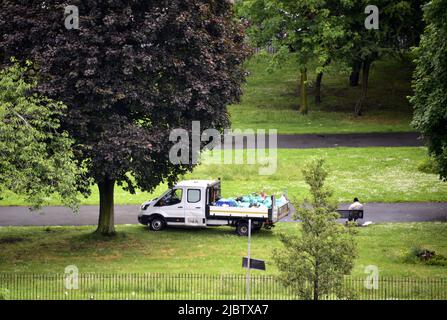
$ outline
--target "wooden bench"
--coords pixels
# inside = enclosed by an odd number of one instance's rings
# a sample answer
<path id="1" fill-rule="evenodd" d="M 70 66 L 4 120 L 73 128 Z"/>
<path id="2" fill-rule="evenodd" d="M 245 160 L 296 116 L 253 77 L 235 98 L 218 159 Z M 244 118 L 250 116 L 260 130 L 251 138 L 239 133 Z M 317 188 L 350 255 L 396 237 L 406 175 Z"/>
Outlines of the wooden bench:
<path id="1" fill-rule="evenodd" d="M 362 210 L 354 210 L 340 209 L 336 211 L 340 214 L 340 218 L 344 218 L 349 220 L 349 221 L 353 220 L 355 221 L 358 219 L 363 219 L 364 213 L 364 211 Z"/>

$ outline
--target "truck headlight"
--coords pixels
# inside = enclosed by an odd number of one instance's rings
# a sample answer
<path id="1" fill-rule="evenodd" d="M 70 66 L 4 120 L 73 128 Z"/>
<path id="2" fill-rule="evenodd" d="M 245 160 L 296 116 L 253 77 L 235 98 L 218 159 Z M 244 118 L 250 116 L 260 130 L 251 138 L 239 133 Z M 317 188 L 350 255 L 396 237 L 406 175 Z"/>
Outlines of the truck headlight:
<path id="1" fill-rule="evenodd" d="M 148 208 L 149 204 L 147 202 L 146 204 L 142 204 L 140 208 L 142 209 L 140 210 L 146 210 Z"/>

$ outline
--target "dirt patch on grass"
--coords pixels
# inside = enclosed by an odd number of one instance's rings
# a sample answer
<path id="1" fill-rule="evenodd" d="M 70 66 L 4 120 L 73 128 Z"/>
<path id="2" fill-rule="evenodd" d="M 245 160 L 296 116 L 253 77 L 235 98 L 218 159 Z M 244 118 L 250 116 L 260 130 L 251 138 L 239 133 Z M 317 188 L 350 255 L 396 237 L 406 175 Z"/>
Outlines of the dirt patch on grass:
<path id="1" fill-rule="evenodd" d="M 122 259 L 122 254 L 120 253 L 108 253 L 110 254 L 100 255 L 94 255 L 94 259 L 98 262 L 109 262 L 118 261 Z"/>
<path id="2" fill-rule="evenodd" d="M 159 254 L 162 256 L 173 256 L 176 252 L 176 250 L 172 248 L 162 248 L 158 250 Z"/>

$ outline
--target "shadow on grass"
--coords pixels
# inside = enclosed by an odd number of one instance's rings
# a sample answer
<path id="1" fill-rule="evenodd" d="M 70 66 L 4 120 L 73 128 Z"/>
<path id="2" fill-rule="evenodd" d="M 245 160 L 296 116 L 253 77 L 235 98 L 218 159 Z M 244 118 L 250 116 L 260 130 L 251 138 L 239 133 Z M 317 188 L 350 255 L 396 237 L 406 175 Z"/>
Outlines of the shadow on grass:
<path id="1" fill-rule="evenodd" d="M 89 231 L 70 235 L 64 239 L 68 244 L 70 251 L 78 251 L 96 249 L 119 249 L 142 248 L 154 242 L 167 241 L 171 243 L 176 242 L 180 243 L 190 241 L 192 246 L 194 242 L 210 242 L 214 241 L 218 238 L 222 239 L 246 241 L 247 237 L 238 236 L 235 232 L 234 228 L 228 227 L 202 228 L 169 227 L 161 231 L 152 231 L 144 226 L 139 226 L 130 228 L 126 227 L 122 228 L 118 226 L 117 231 L 114 236 L 105 236 Z M 275 236 L 272 231 L 263 229 L 252 234 L 253 239 L 273 239 Z"/>
<path id="2" fill-rule="evenodd" d="M 5 238 L 0 238 L 0 244 L 14 244 L 16 243 L 25 241 L 29 241 L 29 239 L 21 237 L 3 237 Z"/>
<path id="3" fill-rule="evenodd" d="M 208 237 L 219 236 L 232 236 L 243 239 L 247 237 L 242 237 L 237 234 L 234 227 L 217 227 L 197 228 L 183 227 L 185 226 L 171 227 L 173 226 L 168 227 L 162 231 L 152 231 L 142 225 L 141 229 L 153 234 L 159 234 L 163 233 L 167 234 L 184 235 L 195 235 Z M 252 237 L 274 237 L 272 230 L 261 229 L 252 233 Z"/>
<path id="4" fill-rule="evenodd" d="M 113 235 L 108 236 L 99 234 L 94 231 L 93 232 L 89 232 L 80 234 L 73 235 L 73 236 L 69 238 L 77 242 L 114 242 L 123 240 L 128 238 L 128 233 L 124 231 L 118 231 Z"/>

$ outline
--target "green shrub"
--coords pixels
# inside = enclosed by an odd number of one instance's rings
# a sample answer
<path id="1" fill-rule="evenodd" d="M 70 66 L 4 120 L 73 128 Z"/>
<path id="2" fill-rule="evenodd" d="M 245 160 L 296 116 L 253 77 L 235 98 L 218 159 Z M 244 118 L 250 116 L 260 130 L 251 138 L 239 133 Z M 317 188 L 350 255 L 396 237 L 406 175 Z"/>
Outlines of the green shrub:
<path id="1" fill-rule="evenodd" d="M 433 251 L 423 247 L 419 246 L 412 248 L 411 253 L 414 256 L 420 259 L 421 260 L 428 260 L 432 258 L 436 253 Z"/>
<path id="2" fill-rule="evenodd" d="M 420 246 L 412 248 L 407 256 L 405 260 L 408 263 L 422 263 L 426 265 L 435 266 L 447 266 L 447 258 L 444 256 L 436 253 L 436 252 Z"/>

